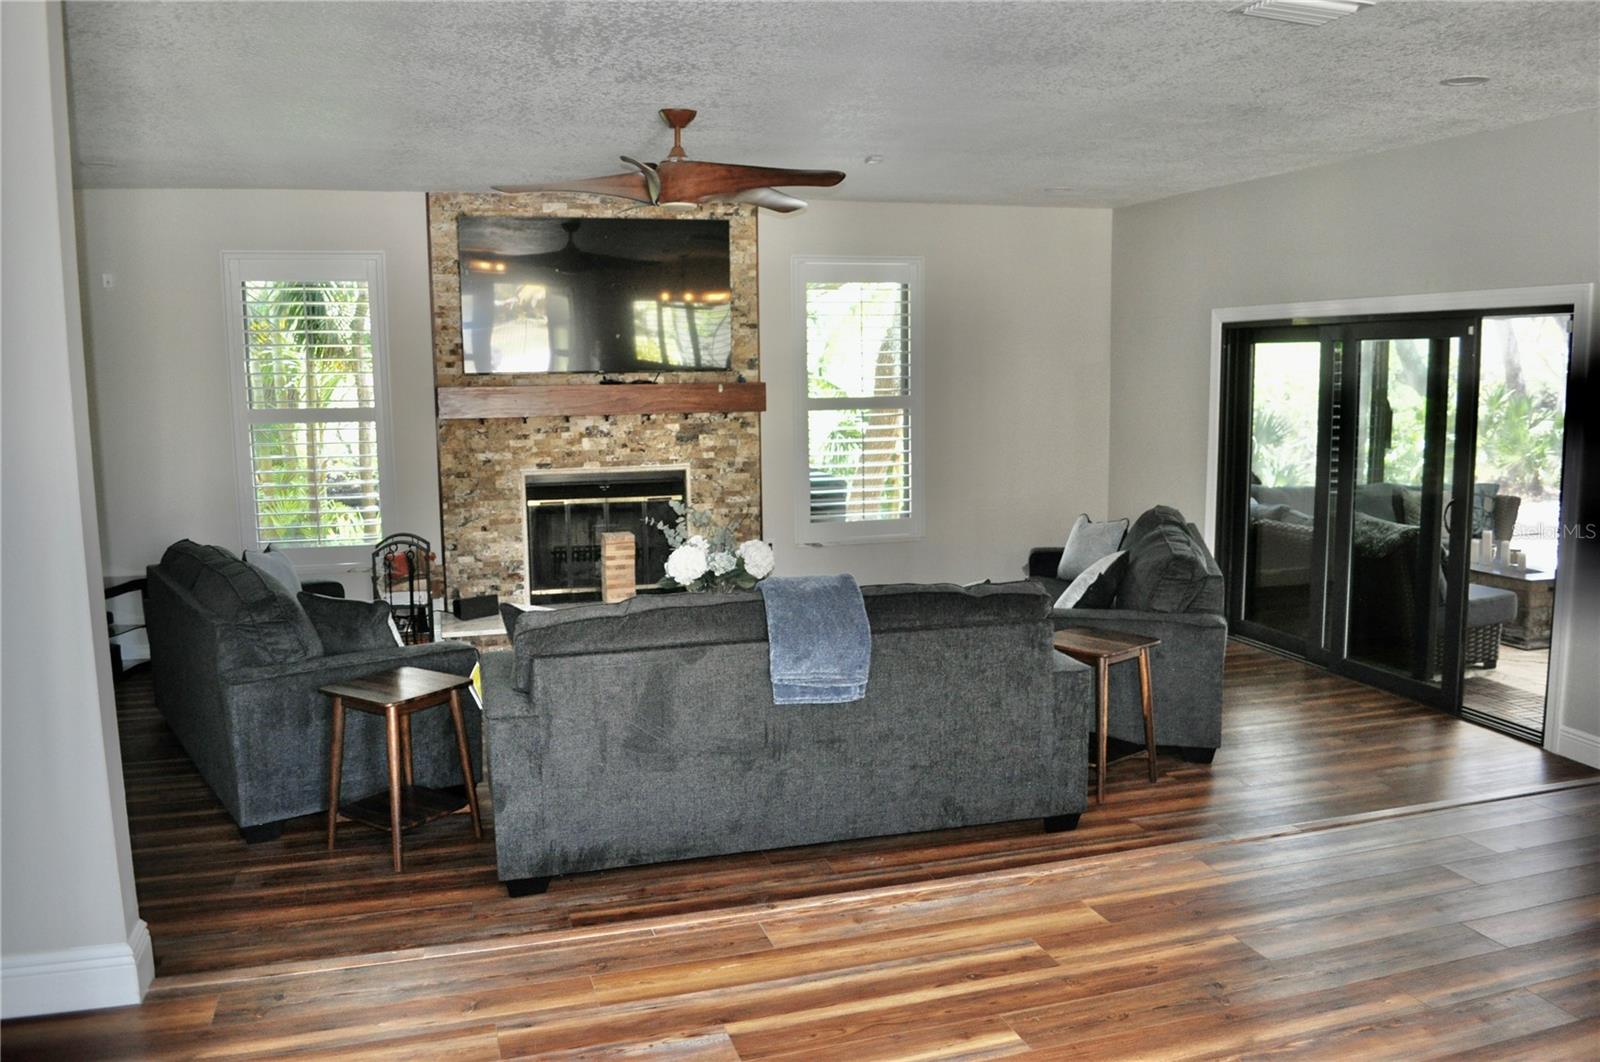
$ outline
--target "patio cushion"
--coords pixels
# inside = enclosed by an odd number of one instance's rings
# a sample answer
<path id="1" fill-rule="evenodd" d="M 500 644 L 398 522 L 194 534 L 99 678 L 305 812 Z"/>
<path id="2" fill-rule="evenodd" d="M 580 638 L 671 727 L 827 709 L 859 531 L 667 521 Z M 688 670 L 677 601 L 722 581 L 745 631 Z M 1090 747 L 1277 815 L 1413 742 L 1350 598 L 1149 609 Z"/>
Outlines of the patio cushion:
<path id="1" fill-rule="evenodd" d="M 1492 625 L 1514 623 L 1517 617 L 1518 605 L 1516 595 L 1508 590 L 1475 584 L 1470 584 L 1467 608 L 1467 628 L 1474 628 Z"/>

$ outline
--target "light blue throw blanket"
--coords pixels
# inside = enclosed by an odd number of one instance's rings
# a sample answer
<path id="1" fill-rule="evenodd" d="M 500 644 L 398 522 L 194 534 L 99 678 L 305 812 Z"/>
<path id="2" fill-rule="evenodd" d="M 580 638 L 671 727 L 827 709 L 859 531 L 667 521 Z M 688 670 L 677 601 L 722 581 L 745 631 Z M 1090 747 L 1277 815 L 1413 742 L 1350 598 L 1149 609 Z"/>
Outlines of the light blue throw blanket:
<path id="1" fill-rule="evenodd" d="M 871 656 L 871 634 L 862 596 L 853 576 L 842 575 L 769 578 L 757 584 L 765 603 L 774 704 L 831 704 L 861 700 L 865 695 Z"/>

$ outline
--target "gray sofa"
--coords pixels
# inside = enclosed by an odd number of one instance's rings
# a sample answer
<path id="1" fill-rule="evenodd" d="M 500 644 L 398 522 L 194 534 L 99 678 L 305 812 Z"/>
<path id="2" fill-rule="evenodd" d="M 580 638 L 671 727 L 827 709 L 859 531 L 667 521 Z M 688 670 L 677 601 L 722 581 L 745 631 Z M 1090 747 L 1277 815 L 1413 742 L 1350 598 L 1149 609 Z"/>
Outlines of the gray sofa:
<path id="1" fill-rule="evenodd" d="M 223 549 L 183 541 L 169 547 L 160 564 L 148 568 L 147 620 L 156 705 L 201 774 L 250 842 L 276 837 L 285 819 L 327 810 L 330 708 L 320 686 L 403 665 L 469 675 L 478 656 L 468 644 L 388 645 L 327 656 L 306 612 L 274 582 Z M 341 792 L 346 801 L 387 789 L 385 737 L 381 718 L 351 711 L 347 715 Z M 459 760 L 447 711 L 420 712 L 412 723 L 416 783 L 445 788 L 461 786 Z M 480 721 L 476 710 L 466 715 L 474 761 L 478 759 Z"/>
<path id="2" fill-rule="evenodd" d="M 1123 543 L 1130 562 L 1113 607 L 1104 609 L 1053 609 L 1050 616 L 1055 629 L 1081 628 L 1119 631 L 1161 639 L 1161 643 L 1149 652 L 1157 745 L 1175 748 L 1188 762 L 1210 763 L 1221 744 L 1221 713 L 1224 659 L 1229 629 L 1223 614 L 1225 599 L 1221 573 L 1196 529 L 1175 510 L 1158 505 L 1133 523 Z M 1149 549 L 1148 533 L 1159 525 L 1181 529 L 1206 569 L 1198 587 L 1178 611 L 1152 610 L 1130 600 L 1135 569 L 1141 566 L 1140 549 Z M 1126 662 L 1110 668 L 1109 737 L 1142 745 L 1145 741 L 1137 666 Z M 1069 584 L 1055 577 L 1062 549 L 1041 547 L 1030 552 L 1027 569 L 1030 579 L 1045 588 L 1054 601 Z"/>
<path id="3" fill-rule="evenodd" d="M 836 705 L 773 706 L 764 607 L 757 592 L 639 596 L 625 603 L 524 613 L 513 621 L 513 650 L 485 657 L 485 699 L 499 875 L 514 896 L 542 891 L 551 876 L 604 868 L 1013 820 L 1046 819 L 1046 829 L 1071 829 L 1085 805 L 1091 672 L 1050 648 L 1049 600 L 1038 588 L 1023 582 L 963 588 L 951 585 L 866 587 L 863 591 L 873 639 L 870 679 L 864 700 Z"/>

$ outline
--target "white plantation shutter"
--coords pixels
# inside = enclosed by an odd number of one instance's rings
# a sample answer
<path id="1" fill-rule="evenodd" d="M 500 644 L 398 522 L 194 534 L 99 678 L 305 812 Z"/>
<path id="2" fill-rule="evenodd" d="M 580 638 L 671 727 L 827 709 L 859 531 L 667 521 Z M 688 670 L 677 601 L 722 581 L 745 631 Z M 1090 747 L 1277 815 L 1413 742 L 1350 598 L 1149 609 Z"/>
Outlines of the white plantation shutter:
<path id="1" fill-rule="evenodd" d="M 241 488 L 240 507 L 245 545 L 289 550 L 315 548 L 322 559 L 341 549 L 353 556 L 382 538 L 382 458 L 387 437 L 381 327 L 381 257 L 377 255 L 228 255 L 224 256 L 231 331 Z"/>
<path id="2" fill-rule="evenodd" d="M 795 292 L 805 372 L 801 446 L 804 492 L 798 520 L 799 542 L 816 544 L 920 535 L 923 509 L 919 488 L 918 435 L 921 430 L 917 361 L 920 335 L 921 263 L 918 259 L 817 259 L 801 257 L 794 260 Z"/>

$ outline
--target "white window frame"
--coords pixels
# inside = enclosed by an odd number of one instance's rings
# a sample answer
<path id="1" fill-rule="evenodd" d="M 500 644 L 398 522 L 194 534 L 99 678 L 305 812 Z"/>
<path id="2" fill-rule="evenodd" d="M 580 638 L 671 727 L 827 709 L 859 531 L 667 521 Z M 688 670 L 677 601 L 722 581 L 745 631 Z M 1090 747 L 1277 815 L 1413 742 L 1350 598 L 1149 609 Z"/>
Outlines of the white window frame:
<path id="1" fill-rule="evenodd" d="M 379 478 L 380 540 L 388 531 L 392 468 L 387 313 L 384 252 L 222 252 L 225 321 L 233 406 L 235 462 L 240 540 L 244 548 L 260 550 L 266 546 L 258 540 L 250 429 L 254 423 L 274 422 L 374 420 L 376 427 Z M 368 409 L 256 410 L 249 409 L 244 320 L 240 302 L 240 286 L 247 281 L 365 281 L 368 289 L 373 355 L 374 406 Z M 358 564 L 370 559 L 371 545 L 278 547 L 298 567 L 312 569 Z"/>
<path id="2" fill-rule="evenodd" d="M 909 541 L 923 538 L 927 505 L 923 457 L 928 427 L 923 415 L 923 382 L 926 348 L 923 329 L 924 259 L 919 256 L 822 256 L 794 255 L 791 260 L 792 331 L 799 384 L 796 424 L 796 455 L 797 485 L 795 526 L 797 544 L 816 546 Z M 809 282 L 834 283 L 855 281 L 905 283 L 909 307 L 908 395 L 901 397 L 811 399 L 807 366 L 806 286 Z M 909 516 L 890 519 L 813 523 L 810 519 L 809 411 L 860 408 L 907 409 L 911 423 L 911 511 Z"/>

